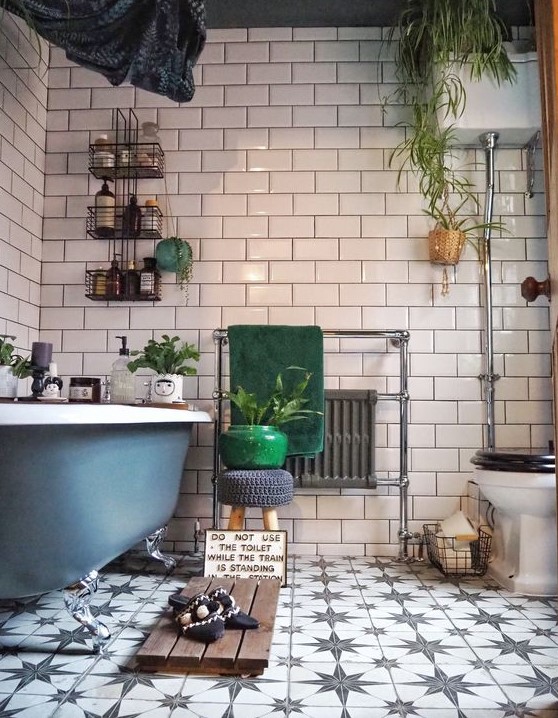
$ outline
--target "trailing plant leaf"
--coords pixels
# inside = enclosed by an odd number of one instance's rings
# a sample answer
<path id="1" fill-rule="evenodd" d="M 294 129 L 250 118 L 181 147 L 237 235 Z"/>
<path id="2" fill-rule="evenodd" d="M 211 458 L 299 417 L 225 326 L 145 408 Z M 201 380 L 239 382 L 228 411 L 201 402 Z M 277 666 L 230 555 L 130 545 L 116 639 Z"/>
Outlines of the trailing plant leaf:
<path id="1" fill-rule="evenodd" d="M 498 84 L 515 79 L 516 71 L 505 50 L 506 28 L 496 11 L 495 0 L 406 0 L 398 22 L 388 33 L 387 43 L 395 48 L 396 75 L 399 85 L 392 95 L 384 100 L 386 104 L 404 104 L 412 109 L 409 122 L 402 123 L 407 129 L 405 138 L 392 152 L 390 162 L 408 160 L 411 170 L 418 176 L 419 190 L 427 202 L 427 213 L 435 217 L 454 200 L 448 200 L 448 195 L 456 195 L 456 203 L 460 208 L 464 199 L 476 202 L 470 180 L 454 167 L 455 122 L 462 114 L 466 105 L 466 93 L 457 71 L 466 66 L 473 81 L 488 76 Z"/>

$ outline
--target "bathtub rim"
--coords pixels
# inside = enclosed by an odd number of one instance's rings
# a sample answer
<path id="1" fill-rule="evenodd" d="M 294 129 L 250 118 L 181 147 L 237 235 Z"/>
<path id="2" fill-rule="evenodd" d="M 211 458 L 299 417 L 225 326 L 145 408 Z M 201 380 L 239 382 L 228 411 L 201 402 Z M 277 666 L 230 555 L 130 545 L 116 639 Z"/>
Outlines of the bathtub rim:
<path id="1" fill-rule="evenodd" d="M 191 410 L 156 407 L 142 405 L 98 404 L 79 404 L 75 403 L 57 404 L 50 404 L 38 402 L 0 402 L 0 426 L 99 424 L 113 424 L 192 423 L 209 423 L 214 421 L 207 412 L 200 410 Z"/>

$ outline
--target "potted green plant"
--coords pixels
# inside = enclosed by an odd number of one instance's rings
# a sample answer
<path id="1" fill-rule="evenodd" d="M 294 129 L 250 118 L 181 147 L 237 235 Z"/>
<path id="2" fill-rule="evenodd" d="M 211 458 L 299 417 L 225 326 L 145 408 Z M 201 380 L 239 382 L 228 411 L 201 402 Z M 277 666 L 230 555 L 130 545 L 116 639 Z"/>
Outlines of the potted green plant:
<path id="1" fill-rule="evenodd" d="M 0 335 L 0 398 L 15 398 L 17 395 L 17 383 L 18 379 L 32 376 L 30 361 L 28 357 L 24 357 L 15 352 L 15 346 L 10 342 L 16 339 L 11 335 Z"/>
<path id="2" fill-rule="evenodd" d="M 128 368 L 133 374 L 142 367 L 154 371 L 157 376 L 153 388 L 156 402 L 167 403 L 174 403 L 181 400 L 182 390 L 182 377 L 188 375 L 195 375 L 198 370 L 190 362 L 199 360 L 200 354 L 196 347 L 186 342 L 180 343 L 180 336 L 171 337 L 165 334 L 161 336 L 161 341 L 149 340 L 142 350 L 134 350 L 130 354 L 136 358 L 128 362 Z"/>
<path id="3" fill-rule="evenodd" d="M 390 104 L 403 104 L 409 108 L 410 114 L 404 140 L 393 150 L 390 161 L 400 160 L 400 174 L 407 161 L 418 179 L 419 190 L 426 202 L 426 213 L 436 221 L 436 229 L 463 232 L 466 236 L 450 235 L 453 261 L 444 264 L 456 264 L 468 234 L 490 227 L 502 227 L 499 223 L 477 222 L 469 217 L 478 215 L 478 201 L 464 168 L 456 167 L 454 123 L 466 109 L 466 93 L 460 74 L 465 67 L 473 80 L 478 81 L 487 76 L 498 83 L 513 81 L 517 73 L 505 50 L 506 28 L 496 12 L 494 0 L 406 0 L 397 22 L 388 35 L 388 43 L 395 47 L 397 89 L 386 101 Z M 467 219 L 459 215 L 467 210 Z M 440 238 L 444 233 L 438 232 L 438 246 Z"/>
<path id="4" fill-rule="evenodd" d="M 241 386 L 224 394 L 239 411 L 245 424 L 231 424 L 228 429 L 219 436 L 219 453 L 224 464 L 230 469 L 266 469 L 279 468 L 284 464 L 288 447 L 288 438 L 279 428 L 289 422 L 304 420 L 311 414 L 319 413 L 305 408 L 309 400 L 304 396 L 312 374 L 302 367 L 289 366 L 286 371 L 302 372 L 302 378 L 288 389 L 281 373 L 277 375 L 272 392 L 266 398 L 258 398 L 255 393 L 248 392 Z"/>
<path id="5" fill-rule="evenodd" d="M 175 273 L 180 286 L 184 293 L 186 303 L 188 303 L 189 293 L 189 283 L 192 277 L 193 259 L 193 255 L 191 246 L 188 241 L 182 239 L 177 236 L 170 236 L 157 243 L 156 250 L 156 254 L 157 266 L 159 270 L 173 272 Z"/>

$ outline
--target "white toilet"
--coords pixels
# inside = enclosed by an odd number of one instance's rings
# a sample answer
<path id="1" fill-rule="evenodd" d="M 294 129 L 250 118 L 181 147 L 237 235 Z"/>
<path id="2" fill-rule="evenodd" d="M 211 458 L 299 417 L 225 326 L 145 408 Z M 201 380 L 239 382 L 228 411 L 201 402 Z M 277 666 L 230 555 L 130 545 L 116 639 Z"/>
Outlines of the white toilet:
<path id="1" fill-rule="evenodd" d="M 491 559 L 489 565 L 489 574 L 506 589 L 526 595 L 553 596 L 558 594 L 557 526 L 555 455 L 536 453 L 526 450 L 478 450 L 471 460 L 475 466 L 474 477 L 483 495 L 494 507 L 494 530 Z"/>

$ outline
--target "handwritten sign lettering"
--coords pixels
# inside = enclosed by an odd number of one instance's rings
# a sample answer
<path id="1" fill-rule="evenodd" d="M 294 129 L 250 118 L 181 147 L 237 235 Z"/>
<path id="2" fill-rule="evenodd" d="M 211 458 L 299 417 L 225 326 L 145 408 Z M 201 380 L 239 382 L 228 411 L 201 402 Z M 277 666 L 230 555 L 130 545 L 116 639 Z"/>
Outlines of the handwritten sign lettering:
<path id="1" fill-rule="evenodd" d="M 279 580 L 283 586 L 286 581 L 286 531 L 206 530 L 205 535 L 205 554 L 204 575 L 211 577 L 252 578 L 265 578 Z"/>

